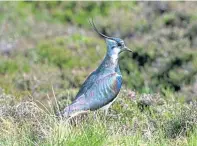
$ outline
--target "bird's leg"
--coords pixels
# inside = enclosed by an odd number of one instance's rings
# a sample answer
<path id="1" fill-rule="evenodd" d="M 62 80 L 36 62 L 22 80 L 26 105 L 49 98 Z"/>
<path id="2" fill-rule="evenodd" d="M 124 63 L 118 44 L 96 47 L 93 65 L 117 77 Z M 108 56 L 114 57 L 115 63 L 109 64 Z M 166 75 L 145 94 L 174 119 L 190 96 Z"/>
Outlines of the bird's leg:
<path id="1" fill-rule="evenodd" d="M 95 121 L 97 119 L 97 115 L 96 111 L 93 111 Z"/>
<path id="2" fill-rule="evenodd" d="M 104 110 L 105 116 L 107 116 L 109 108 L 112 103 L 112 102 L 108 104 L 103 107 L 102 108 L 103 112 Z"/>
<path id="3" fill-rule="evenodd" d="M 105 112 L 105 116 L 107 116 L 109 108 L 107 108 L 103 111 Z"/>

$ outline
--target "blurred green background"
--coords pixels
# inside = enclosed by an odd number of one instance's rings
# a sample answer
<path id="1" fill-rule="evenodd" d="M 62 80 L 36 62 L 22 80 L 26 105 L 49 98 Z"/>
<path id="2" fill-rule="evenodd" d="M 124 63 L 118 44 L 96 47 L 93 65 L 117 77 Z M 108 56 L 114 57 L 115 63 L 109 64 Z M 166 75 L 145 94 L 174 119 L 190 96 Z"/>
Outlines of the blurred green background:
<path id="1" fill-rule="evenodd" d="M 56 93 L 61 93 L 78 89 L 85 79 L 99 64 L 103 58 L 106 51 L 105 41 L 94 32 L 88 22 L 88 18 L 93 18 L 99 30 L 103 33 L 109 36 L 113 36 L 122 38 L 127 46 L 133 50 L 133 53 L 122 53 L 120 59 L 120 67 L 123 75 L 124 87 L 141 93 L 153 93 L 158 92 L 163 93 L 164 90 L 170 90 L 190 100 L 197 97 L 197 2 L 0 2 L 0 85 L 6 92 L 14 95 L 18 98 L 32 96 L 41 100 L 46 98 L 46 94 L 51 92 L 52 85 Z"/>

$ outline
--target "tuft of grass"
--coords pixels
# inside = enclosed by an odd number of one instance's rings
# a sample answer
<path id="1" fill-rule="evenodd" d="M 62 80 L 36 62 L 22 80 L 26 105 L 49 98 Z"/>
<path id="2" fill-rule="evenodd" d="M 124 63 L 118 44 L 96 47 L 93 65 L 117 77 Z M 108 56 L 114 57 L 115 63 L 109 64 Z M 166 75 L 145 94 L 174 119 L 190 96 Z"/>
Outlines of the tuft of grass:
<path id="1" fill-rule="evenodd" d="M 196 110 L 193 110 L 190 108 L 182 106 L 180 110 L 180 113 L 178 114 L 174 117 L 168 121 L 163 125 L 166 137 L 173 138 L 175 138 L 185 136 L 194 131 L 195 131 L 195 129 L 197 121 L 197 116 Z"/>

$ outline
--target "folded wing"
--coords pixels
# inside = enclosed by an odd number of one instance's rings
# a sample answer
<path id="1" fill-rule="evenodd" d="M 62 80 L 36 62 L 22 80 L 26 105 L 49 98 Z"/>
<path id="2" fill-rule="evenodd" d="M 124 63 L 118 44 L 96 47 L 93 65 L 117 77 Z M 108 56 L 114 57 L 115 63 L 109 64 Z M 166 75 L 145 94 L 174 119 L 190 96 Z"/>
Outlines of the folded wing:
<path id="1" fill-rule="evenodd" d="M 69 115 L 73 113 L 81 111 L 94 110 L 98 109 L 108 104 L 109 103 L 116 97 L 120 90 L 122 83 L 122 76 L 121 76 L 116 73 L 113 73 L 106 75 L 96 80 L 95 80 L 93 76 L 88 79 L 91 79 L 91 84 L 85 82 L 82 89 L 80 90 L 72 104 L 65 108 L 64 113 L 67 113 L 65 114 Z M 87 78 L 86 82 L 88 80 Z"/>

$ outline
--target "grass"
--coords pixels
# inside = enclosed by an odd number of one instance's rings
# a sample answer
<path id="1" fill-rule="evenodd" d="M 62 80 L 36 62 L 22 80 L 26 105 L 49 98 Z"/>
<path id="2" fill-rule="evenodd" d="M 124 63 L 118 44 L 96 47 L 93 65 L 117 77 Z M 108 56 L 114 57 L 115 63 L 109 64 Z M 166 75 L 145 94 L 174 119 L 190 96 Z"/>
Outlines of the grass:
<path id="1" fill-rule="evenodd" d="M 159 104 L 155 103 L 147 107 L 142 111 L 137 104 L 143 99 L 145 101 L 147 96 L 153 99 L 157 98 L 151 94 L 146 96 L 146 94 L 142 95 L 138 94 L 133 98 L 129 98 L 128 93 L 130 91 L 125 91 L 120 94 L 118 100 L 114 103 L 107 116 L 101 111 L 91 112 L 84 116 L 80 116 L 68 121 L 69 120 L 58 118 L 56 117 L 54 109 L 59 104 L 52 104 L 49 99 L 49 107 L 40 104 L 38 105 L 36 101 L 22 101 L 13 103 L 14 97 L 11 96 L 4 93 L 1 94 L 1 105 L 5 105 L 0 110 L 0 125 L 1 123 L 0 132 L 0 145 L 4 145 L 8 146 L 15 145 L 21 146 L 30 145 L 57 146 L 61 145 L 63 146 L 67 145 L 72 146 L 111 145 L 155 145 L 187 145 L 194 146 L 197 142 L 197 117 L 195 105 L 189 105 L 178 100 L 175 102 L 176 97 L 171 94 L 161 97 L 163 100 L 163 104 Z M 54 94 L 52 98 L 56 98 Z"/>

